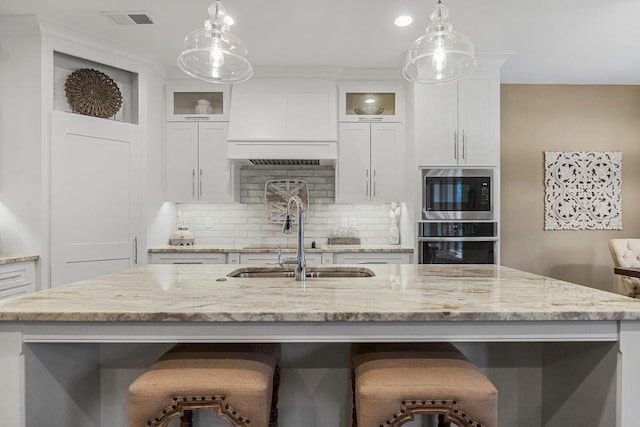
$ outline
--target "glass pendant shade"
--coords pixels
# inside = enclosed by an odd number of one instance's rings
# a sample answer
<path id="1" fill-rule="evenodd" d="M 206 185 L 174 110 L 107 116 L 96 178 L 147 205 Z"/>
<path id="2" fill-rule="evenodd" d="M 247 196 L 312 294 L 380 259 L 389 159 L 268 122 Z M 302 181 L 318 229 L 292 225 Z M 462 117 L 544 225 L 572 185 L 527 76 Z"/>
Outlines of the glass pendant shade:
<path id="1" fill-rule="evenodd" d="M 247 80 L 253 75 L 253 69 L 247 58 L 247 50 L 243 42 L 236 36 L 229 32 L 229 27 L 225 20 L 225 13 L 220 1 L 213 1 L 209 7 L 210 20 L 205 21 L 204 28 L 195 30 L 185 37 L 182 53 L 178 57 L 178 66 L 187 74 L 198 79 L 216 83 L 239 83 Z"/>
<path id="2" fill-rule="evenodd" d="M 448 16 L 448 9 L 439 1 L 435 9 L 430 16 L 432 23 L 427 29 L 426 34 L 416 40 L 408 50 L 406 56 L 405 64 L 403 68 L 403 78 L 415 83 L 442 83 L 460 79 L 474 71 L 476 66 L 473 44 L 467 36 L 454 30 L 452 25 L 446 21 Z"/>

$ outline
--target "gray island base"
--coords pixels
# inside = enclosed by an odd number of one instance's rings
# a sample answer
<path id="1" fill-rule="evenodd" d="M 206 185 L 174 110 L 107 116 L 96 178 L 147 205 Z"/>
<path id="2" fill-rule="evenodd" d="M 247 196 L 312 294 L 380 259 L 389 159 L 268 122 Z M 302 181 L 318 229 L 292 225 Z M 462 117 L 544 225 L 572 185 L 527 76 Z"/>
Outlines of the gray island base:
<path id="1" fill-rule="evenodd" d="M 501 426 L 536 427 L 637 427 L 640 413 L 637 397 L 640 387 L 640 301 L 500 266 L 367 265 L 376 275 L 370 278 L 308 278 L 305 288 L 290 278 L 235 278 L 225 276 L 235 267 L 230 265 L 149 265 L 0 302 L 0 424 L 15 427 L 51 425 L 100 427 L 127 426 L 127 385 L 167 348 L 177 342 L 283 342 L 282 377 L 279 408 L 281 426 L 346 427 L 351 425 L 349 347 L 352 342 L 448 341 L 456 344 L 494 383 L 499 391 L 499 422 Z"/>

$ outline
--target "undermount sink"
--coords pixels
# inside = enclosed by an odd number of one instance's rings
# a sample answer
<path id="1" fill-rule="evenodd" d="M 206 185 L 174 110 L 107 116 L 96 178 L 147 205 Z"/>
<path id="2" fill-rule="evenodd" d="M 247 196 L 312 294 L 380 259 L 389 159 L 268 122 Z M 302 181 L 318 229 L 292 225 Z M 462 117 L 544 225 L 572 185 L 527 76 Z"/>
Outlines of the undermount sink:
<path id="1" fill-rule="evenodd" d="M 355 278 L 374 277 L 375 273 L 370 269 L 362 267 L 319 266 L 311 266 L 306 268 L 306 278 Z M 267 266 L 265 267 L 242 267 L 232 271 L 226 275 L 229 277 L 242 278 L 294 278 L 296 272 L 290 268 L 286 268 L 278 266 Z"/>

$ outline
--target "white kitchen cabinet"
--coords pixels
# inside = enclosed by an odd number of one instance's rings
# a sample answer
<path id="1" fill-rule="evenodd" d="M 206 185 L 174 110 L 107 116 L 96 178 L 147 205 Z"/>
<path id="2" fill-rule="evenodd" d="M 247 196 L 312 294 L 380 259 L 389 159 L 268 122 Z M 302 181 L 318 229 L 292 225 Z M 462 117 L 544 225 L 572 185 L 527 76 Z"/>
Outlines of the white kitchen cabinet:
<path id="1" fill-rule="evenodd" d="M 20 262 L 0 265 L 0 299 L 3 299 L 24 294 L 30 293 L 35 291 L 35 263 L 30 261 L 28 262 Z"/>
<path id="2" fill-rule="evenodd" d="M 153 253 L 149 254 L 149 263 L 152 264 L 227 264 L 227 253 L 181 253 L 173 252 L 171 253 Z"/>
<path id="3" fill-rule="evenodd" d="M 262 252 L 260 253 L 240 253 L 240 264 L 276 264 L 278 260 L 278 252 Z M 315 253 L 305 253 L 305 256 L 307 265 L 318 265 L 322 264 L 322 254 L 314 252 Z M 282 259 L 294 257 L 296 256 L 296 252 L 282 252 Z"/>
<path id="4" fill-rule="evenodd" d="M 416 141 L 420 141 L 419 166 L 497 166 L 499 161 L 499 100 L 500 92 L 498 71 L 477 71 L 467 78 L 456 82 L 434 85 L 415 85 L 416 119 Z"/>
<path id="5" fill-rule="evenodd" d="M 338 264 L 409 264 L 412 262 L 410 253 L 396 252 L 384 252 L 362 253 L 348 252 L 350 253 L 336 253 L 335 258 L 335 263 Z"/>
<path id="6" fill-rule="evenodd" d="M 230 91 L 230 86 L 217 84 L 191 81 L 177 82 L 177 81 L 167 85 L 166 90 L 166 102 L 167 106 L 166 115 L 166 121 L 229 121 Z"/>
<path id="7" fill-rule="evenodd" d="M 249 141 L 253 140 L 270 141 L 300 141 L 337 140 L 337 109 L 335 81 L 330 79 L 253 79 L 234 87 L 232 98 L 232 116 L 229 140 Z"/>
<path id="8" fill-rule="evenodd" d="M 402 85 L 368 83 L 341 85 L 339 89 L 339 122 L 404 122 L 404 94 Z"/>
<path id="9" fill-rule="evenodd" d="M 204 201 L 209 202 L 224 202 L 237 200 L 239 191 L 239 182 L 237 175 L 239 171 L 234 164 L 227 159 L 226 152 L 226 139 L 228 132 L 228 122 L 211 122 L 189 123 L 167 122 L 166 127 L 166 200 L 180 202 Z"/>
<path id="10" fill-rule="evenodd" d="M 339 158 L 336 174 L 337 202 L 342 203 L 358 203 L 399 201 L 404 200 L 404 125 L 400 123 L 340 123 Z"/>

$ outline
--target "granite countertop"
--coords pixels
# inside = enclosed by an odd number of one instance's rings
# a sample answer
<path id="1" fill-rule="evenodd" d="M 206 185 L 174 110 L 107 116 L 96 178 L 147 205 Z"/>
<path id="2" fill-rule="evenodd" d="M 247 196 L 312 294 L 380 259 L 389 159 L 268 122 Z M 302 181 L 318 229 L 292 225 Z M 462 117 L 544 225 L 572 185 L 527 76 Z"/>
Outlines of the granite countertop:
<path id="1" fill-rule="evenodd" d="M 16 256 L 0 255 L 0 265 L 10 264 L 22 262 L 27 262 L 36 261 L 40 258 L 39 257 L 38 255 L 22 255 Z"/>
<path id="2" fill-rule="evenodd" d="M 551 321 L 640 320 L 640 301 L 619 295 L 495 265 L 408 265 L 367 265 L 376 275 L 370 278 L 308 278 L 304 288 L 292 278 L 234 278 L 226 276 L 237 266 L 225 265 L 148 265 L 14 298 L 0 302 L 0 321 L 82 321 L 101 322 L 124 321 L 186 321 L 190 322 L 269 321 L 291 322 L 426 321 Z M 363 267 L 348 266 L 354 270 Z M 318 269 L 335 267 L 323 266 Z"/>
<path id="3" fill-rule="evenodd" d="M 148 253 L 247 253 L 278 252 L 277 245 L 273 244 L 237 245 L 211 245 L 198 244 L 190 246 L 173 246 L 169 245 L 154 247 L 148 249 Z M 319 245 L 315 249 L 305 245 L 305 252 L 329 252 L 333 253 L 350 252 L 366 253 L 383 252 L 400 252 L 413 253 L 413 248 L 399 245 Z M 296 251 L 296 245 L 282 245 L 283 252 Z"/>

